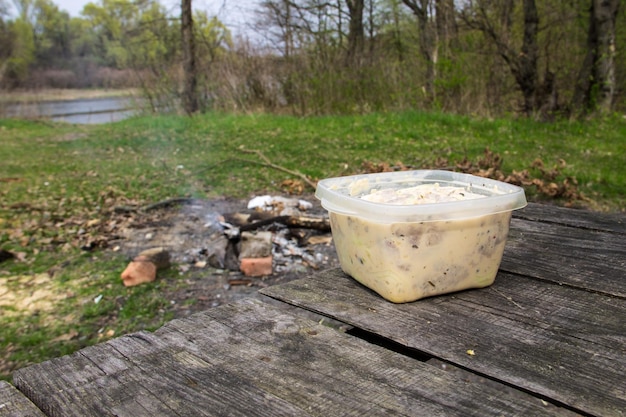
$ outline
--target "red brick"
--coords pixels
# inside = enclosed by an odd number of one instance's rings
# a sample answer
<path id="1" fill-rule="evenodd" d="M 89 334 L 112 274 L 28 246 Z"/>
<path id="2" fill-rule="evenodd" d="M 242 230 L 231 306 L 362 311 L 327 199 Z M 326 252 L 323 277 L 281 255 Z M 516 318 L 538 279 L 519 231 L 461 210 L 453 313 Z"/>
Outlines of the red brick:
<path id="1" fill-rule="evenodd" d="M 272 266 L 272 256 L 266 256 L 268 257 L 256 258 L 244 258 L 240 260 L 240 270 L 247 276 L 262 276 L 271 275 L 273 271 Z"/>
<path id="2" fill-rule="evenodd" d="M 125 286 L 133 286 L 148 282 L 154 281 L 156 277 L 157 267 L 153 262 L 148 261 L 139 259 L 132 261 L 121 275 L 121 277 Z"/>

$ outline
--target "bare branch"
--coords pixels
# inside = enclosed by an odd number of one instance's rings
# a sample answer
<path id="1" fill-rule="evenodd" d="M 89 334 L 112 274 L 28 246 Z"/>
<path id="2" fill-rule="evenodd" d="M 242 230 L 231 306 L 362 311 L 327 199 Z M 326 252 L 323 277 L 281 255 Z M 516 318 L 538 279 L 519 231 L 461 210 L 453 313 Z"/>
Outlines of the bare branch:
<path id="1" fill-rule="evenodd" d="M 259 150 L 249 150 L 240 148 L 241 153 L 254 154 L 258 156 L 263 162 L 249 160 L 236 158 L 238 160 L 244 162 L 256 164 L 272 168 L 289 174 L 298 177 L 313 189 L 316 190 L 317 184 L 304 174 L 300 173 L 301 172 L 291 170 L 273 163 Z"/>

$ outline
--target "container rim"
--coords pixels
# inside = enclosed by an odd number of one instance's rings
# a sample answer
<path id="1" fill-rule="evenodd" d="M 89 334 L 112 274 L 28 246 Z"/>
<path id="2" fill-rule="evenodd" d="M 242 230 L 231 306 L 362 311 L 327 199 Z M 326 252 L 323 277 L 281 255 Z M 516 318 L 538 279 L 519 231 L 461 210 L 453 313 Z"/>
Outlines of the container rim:
<path id="1" fill-rule="evenodd" d="M 315 195 L 320 200 L 323 207 L 330 212 L 364 218 L 379 223 L 420 222 L 463 219 L 510 211 L 525 207 L 527 203 L 523 188 L 500 181 L 457 172 L 440 170 L 414 170 L 369 174 L 363 174 L 325 179 L 318 182 Z M 372 202 L 359 198 L 373 189 L 396 188 L 404 188 L 427 183 L 438 183 L 442 186 L 463 187 L 474 193 L 485 195 L 487 198 L 447 202 L 405 205 L 398 205 Z"/>

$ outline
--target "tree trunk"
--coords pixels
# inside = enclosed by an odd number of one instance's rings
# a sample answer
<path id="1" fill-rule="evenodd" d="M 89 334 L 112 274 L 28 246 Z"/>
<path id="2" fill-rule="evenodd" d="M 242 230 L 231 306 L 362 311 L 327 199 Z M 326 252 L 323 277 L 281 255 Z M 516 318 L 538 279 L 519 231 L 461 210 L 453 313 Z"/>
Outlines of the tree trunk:
<path id="1" fill-rule="evenodd" d="M 345 0 L 348 7 L 349 15 L 348 47 L 347 54 L 348 63 L 355 66 L 362 55 L 364 44 L 364 27 L 363 23 L 364 5 L 364 0 Z"/>
<path id="2" fill-rule="evenodd" d="M 285 47 L 284 54 L 285 58 L 289 58 L 292 54 L 294 45 L 292 25 L 291 6 L 288 1 L 283 1 L 285 9 L 285 20 L 284 35 L 285 41 L 284 39 Z"/>
<path id="3" fill-rule="evenodd" d="M 182 0 L 181 7 L 181 30 L 183 61 L 184 78 L 183 107 L 186 113 L 190 115 L 198 111 L 199 107 L 197 92 L 197 76 L 195 46 L 193 30 L 193 21 L 191 0 Z"/>
<path id="4" fill-rule="evenodd" d="M 535 0 L 524 0 L 523 4 L 524 12 L 524 36 L 522 48 L 517 67 L 517 73 L 516 78 L 524 96 L 524 113 L 529 116 L 536 108 L 538 103 L 535 103 L 535 99 L 538 81 L 537 70 L 538 53 L 537 38 L 539 20 Z"/>
<path id="5" fill-rule="evenodd" d="M 405 58 L 404 53 L 404 46 L 402 40 L 402 32 L 400 23 L 400 17 L 399 4 L 397 7 L 395 3 L 392 6 L 393 30 L 392 34 L 393 36 L 393 44 L 397 53 L 397 58 L 399 62 L 404 62 Z"/>
<path id="6" fill-rule="evenodd" d="M 455 11 L 454 0 L 436 0 L 435 8 L 436 18 L 437 37 L 441 45 L 445 48 L 445 53 L 449 48 L 449 44 L 452 39 L 456 38 L 458 31 L 458 29 L 455 18 Z"/>
<path id="7" fill-rule="evenodd" d="M 581 109 L 583 114 L 596 110 L 604 113 L 611 112 L 615 90 L 615 24 L 619 6 L 619 0 L 591 0 L 590 16 L 587 43 L 587 53 L 580 70 L 572 102 L 572 110 Z"/>
<path id="8" fill-rule="evenodd" d="M 490 13 L 483 3 L 478 3 L 478 17 L 471 17 L 465 14 L 460 15 L 469 26 L 480 30 L 493 41 L 499 54 L 507 64 L 523 96 L 523 112 L 527 115 L 532 114 L 540 105 L 536 99 L 538 84 L 538 50 L 537 39 L 539 20 L 535 0 L 523 0 L 523 10 L 524 18 L 522 50 L 516 51 L 510 38 L 512 34 L 511 28 L 512 24 L 511 16 L 514 8 L 514 0 L 508 0 L 499 2 L 501 7 L 500 12 L 499 24 L 495 25 L 491 20 Z"/>
<path id="9" fill-rule="evenodd" d="M 428 8 L 431 0 L 401 0 L 412 12 L 417 18 L 419 30 L 419 49 L 426 65 L 426 78 L 425 87 L 426 95 L 429 101 L 435 100 L 435 91 L 434 87 L 436 76 L 436 71 L 435 66 L 437 62 L 438 54 L 438 48 L 437 31 L 432 29 L 429 23 L 429 17 Z"/>

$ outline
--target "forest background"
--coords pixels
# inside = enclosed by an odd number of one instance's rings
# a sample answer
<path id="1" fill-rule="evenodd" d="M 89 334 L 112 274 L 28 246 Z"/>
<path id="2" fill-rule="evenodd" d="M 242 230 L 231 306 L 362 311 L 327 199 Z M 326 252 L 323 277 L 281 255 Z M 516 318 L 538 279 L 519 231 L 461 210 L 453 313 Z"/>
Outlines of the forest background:
<path id="1" fill-rule="evenodd" d="M 293 115 L 354 114 L 376 111 L 429 110 L 493 117 L 523 115 L 543 120 L 625 111 L 626 58 L 622 52 L 626 41 L 626 15 L 618 0 L 295 0 L 260 1 L 246 32 L 233 36 L 228 27 L 205 11 L 192 9 L 191 0 L 182 0 L 178 11 L 167 10 L 158 0 L 101 0 L 85 5 L 79 17 L 71 17 L 51 0 L 12 0 L 16 13 L 9 13 L 9 0 L 0 1 L 0 86 L 4 91 L 49 88 L 138 88 L 153 111 L 184 109 L 189 113 L 213 110 L 244 112 L 261 111 Z"/>

